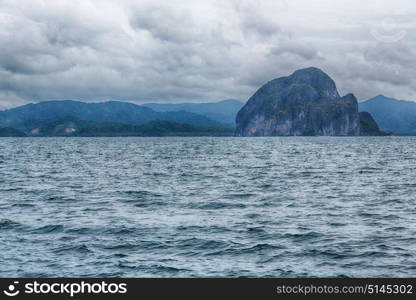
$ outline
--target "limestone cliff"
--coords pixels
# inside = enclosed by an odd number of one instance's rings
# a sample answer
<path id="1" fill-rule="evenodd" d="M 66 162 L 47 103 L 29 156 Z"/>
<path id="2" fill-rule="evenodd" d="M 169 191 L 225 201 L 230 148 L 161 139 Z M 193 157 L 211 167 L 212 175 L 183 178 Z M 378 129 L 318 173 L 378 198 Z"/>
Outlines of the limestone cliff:
<path id="1" fill-rule="evenodd" d="M 360 117 L 357 100 L 352 94 L 341 97 L 338 92 L 334 81 L 322 71 L 316 68 L 308 68 L 297 71 L 288 77 L 277 78 L 267 83 L 258 90 L 238 113 L 236 119 L 236 136 L 313 136 L 317 135 L 338 136 L 357 136 L 361 134 Z"/>

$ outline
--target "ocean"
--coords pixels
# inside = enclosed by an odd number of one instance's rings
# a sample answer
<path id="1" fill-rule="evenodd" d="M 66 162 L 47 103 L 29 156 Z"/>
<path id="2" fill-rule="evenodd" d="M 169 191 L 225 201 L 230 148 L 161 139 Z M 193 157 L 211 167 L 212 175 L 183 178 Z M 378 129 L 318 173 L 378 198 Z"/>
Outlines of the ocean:
<path id="1" fill-rule="evenodd" d="M 0 138 L 0 277 L 323 277 L 416 277 L 416 137 L 308 137 L 242 138 L 224 137 L 167 137 L 163 138 Z"/>

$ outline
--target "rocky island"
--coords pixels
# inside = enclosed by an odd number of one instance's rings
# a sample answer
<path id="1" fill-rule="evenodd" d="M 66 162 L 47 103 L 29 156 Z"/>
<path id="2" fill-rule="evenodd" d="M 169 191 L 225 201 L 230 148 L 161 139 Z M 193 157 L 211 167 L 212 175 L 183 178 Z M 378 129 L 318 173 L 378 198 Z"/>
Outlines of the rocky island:
<path id="1" fill-rule="evenodd" d="M 385 135 L 378 127 L 371 115 L 366 112 L 359 113 L 357 98 L 352 94 L 348 94 L 342 97 L 338 93 L 335 82 L 325 73 L 320 69 L 313 67 L 299 70 L 287 77 L 278 78 L 268 82 L 259 89 L 255 93 L 241 109 L 238 113 L 236 119 L 236 136 L 356 136 Z"/>

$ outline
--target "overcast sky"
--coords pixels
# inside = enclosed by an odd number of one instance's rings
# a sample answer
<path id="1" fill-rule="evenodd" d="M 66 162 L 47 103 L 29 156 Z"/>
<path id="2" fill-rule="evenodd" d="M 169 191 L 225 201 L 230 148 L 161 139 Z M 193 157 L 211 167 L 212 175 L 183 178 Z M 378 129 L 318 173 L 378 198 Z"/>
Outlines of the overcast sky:
<path id="1" fill-rule="evenodd" d="M 403 99 L 416 100 L 416 6 L 413 0 L 378 1 L 350 0 L 258 0 L 245 1 L 233 0 L 205 1 L 169 0 L 0 0 L 0 109 L 43 100 L 71 99 L 87 101 L 122 100 L 139 103 L 150 102 L 204 102 L 232 98 L 246 100 L 264 83 L 274 78 L 287 75 L 300 68 L 314 66 L 322 69 L 334 78 L 341 94 L 352 92 L 361 100 L 380 94 Z"/>

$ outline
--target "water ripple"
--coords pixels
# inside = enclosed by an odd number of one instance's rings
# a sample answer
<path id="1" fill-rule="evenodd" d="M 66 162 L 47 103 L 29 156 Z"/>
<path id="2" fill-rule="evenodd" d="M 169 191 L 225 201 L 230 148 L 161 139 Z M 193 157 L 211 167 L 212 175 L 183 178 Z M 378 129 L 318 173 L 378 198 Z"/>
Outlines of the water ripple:
<path id="1" fill-rule="evenodd" d="M 1 276 L 6 277 L 176 277 L 294 277 L 303 276 L 348 277 L 387 276 L 416 277 L 416 229 L 415 204 L 416 170 L 412 163 L 416 157 L 415 137 L 359 138 L 307 137 L 271 138 L 170 138 L 2 138 L 0 160 L 0 228 Z"/>

